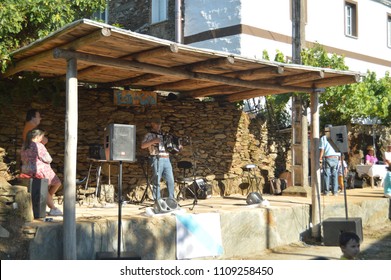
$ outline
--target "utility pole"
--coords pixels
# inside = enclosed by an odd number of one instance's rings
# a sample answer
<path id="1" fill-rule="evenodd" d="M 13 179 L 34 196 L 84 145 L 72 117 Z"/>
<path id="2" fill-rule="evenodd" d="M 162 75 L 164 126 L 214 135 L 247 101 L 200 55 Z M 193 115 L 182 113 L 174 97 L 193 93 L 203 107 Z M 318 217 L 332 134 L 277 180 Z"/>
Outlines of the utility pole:
<path id="1" fill-rule="evenodd" d="M 292 178 L 293 188 L 289 188 L 284 191 L 284 193 L 289 192 L 290 195 L 308 196 L 308 194 L 311 190 L 309 187 L 308 172 L 309 174 L 308 163 L 308 126 L 307 109 L 303 101 L 302 97 L 293 95 L 292 98 Z M 304 0 L 292 0 L 292 55 L 293 63 L 297 64 L 301 64 L 301 50 L 305 45 L 305 7 L 303 4 Z"/>
<path id="2" fill-rule="evenodd" d="M 311 195 L 311 221 L 312 225 L 311 230 L 312 237 L 316 238 L 320 238 L 321 234 L 320 201 L 319 203 L 320 191 L 320 177 L 319 154 L 319 91 L 316 91 L 310 95 L 311 115 L 311 187 L 309 187 L 309 174 L 308 126 L 307 109 L 300 96 L 292 96 L 292 181 L 297 192 L 302 196 L 306 196 Z M 304 0 L 292 0 L 292 50 L 293 62 L 296 64 L 302 64 L 300 51 L 305 45 L 305 11 Z"/>

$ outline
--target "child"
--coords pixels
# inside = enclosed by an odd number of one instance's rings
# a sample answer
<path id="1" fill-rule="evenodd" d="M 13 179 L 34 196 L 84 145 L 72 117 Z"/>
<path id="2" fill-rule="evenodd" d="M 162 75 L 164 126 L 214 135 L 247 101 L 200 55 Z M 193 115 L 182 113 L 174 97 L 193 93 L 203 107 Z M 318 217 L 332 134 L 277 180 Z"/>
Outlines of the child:
<path id="1" fill-rule="evenodd" d="M 343 254 L 340 259 L 343 260 L 354 260 L 356 257 L 360 252 L 360 239 L 358 235 L 356 233 L 352 232 L 341 232 L 340 236 L 339 237 L 339 245 Z"/>
<path id="2" fill-rule="evenodd" d="M 365 158 L 366 163 L 364 164 L 368 165 L 372 165 L 377 163 L 378 161 L 378 160 L 375 154 L 374 155 L 374 150 L 373 146 L 368 146 L 367 151 L 368 152 Z"/>
<path id="3" fill-rule="evenodd" d="M 338 165 L 338 184 L 341 189 L 341 191 L 344 191 L 345 181 L 347 181 L 348 169 L 348 168 L 347 164 L 345 160 L 343 160 L 343 164 L 340 163 L 342 162 L 339 160 Z M 343 165 L 343 169 L 342 166 L 342 165 Z"/>

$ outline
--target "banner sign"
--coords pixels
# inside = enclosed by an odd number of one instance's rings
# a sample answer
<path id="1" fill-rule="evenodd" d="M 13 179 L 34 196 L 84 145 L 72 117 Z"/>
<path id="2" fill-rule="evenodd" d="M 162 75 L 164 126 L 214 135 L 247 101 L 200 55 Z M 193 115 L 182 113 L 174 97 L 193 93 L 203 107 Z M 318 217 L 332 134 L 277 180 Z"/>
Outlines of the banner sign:
<path id="1" fill-rule="evenodd" d="M 121 106 L 139 106 L 156 105 L 157 103 L 157 96 L 156 92 L 150 91 L 143 91 L 121 90 L 115 90 L 114 93 L 114 105 Z"/>
<path id="2" fill-rule="evenodd" d="M 219 256 L 223 254 L 222 239 L 220 221 L 220 213 L 184 214 L 177 213 L 176 218 L 176 248 L 177 260 L 213 256 Z"/>

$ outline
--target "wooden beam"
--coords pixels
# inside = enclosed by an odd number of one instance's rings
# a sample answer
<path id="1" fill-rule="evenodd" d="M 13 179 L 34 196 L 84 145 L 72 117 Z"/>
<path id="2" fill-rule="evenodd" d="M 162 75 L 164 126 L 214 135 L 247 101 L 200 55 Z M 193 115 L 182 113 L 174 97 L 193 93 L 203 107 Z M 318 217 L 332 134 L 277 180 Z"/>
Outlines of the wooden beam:
<path id="1" fill-rule="evenodd" d="M 203 70 L 215 67 L 220 67 L 235 63 L 233 57 L 225 57 L 223 58 L 213 59 L 193 64 L 189 66 L 182 66 L 174 67 L 171 69 L 181 70 L 181 69 L 194 72 L 202 72 Z M 121 80 L 122 81 L 117 81 L 112 84 L 115 86 L 122 86 L 136 84 L 140 82 L 141 81 L 145 81 L 154 79 L 158 77 L 160 75 L 154 74 L 145 74 L 134 78 Z"/>
<path id="2" fill-rule="evenodd" d="M 278 79 L 280 85 L 286 85 L 299 84 L 302 82 L 306 82 L 314 80 L 323 79 L 324 77 L 324 71 L 316 71 L 314 72 L 310 72 L 299 74 L 287 76 L 282 77 Z"/>
<path id="3" fill-rule="evenodd" d="M 39 61 L 44 60 L 51 58 L 53 54 L 53 50 L 48 50 L 33 56 L 26 58 L 19 62 L 16 62 L 15 65 L 10 67 L 2 76 L 7 77 L 11 76 L 16 73 L 23 71 L 34 65 Z M 86 36 L 82 37 L 60 47 L 65 49 L 74 50 L 82 46 L 88 45 L 96 42 L 106 37 L 111 36 L 111 31 L 107 28 L 103 28 Z"/>
<path id="4" fill-rule="evenodd" d="M 230 94 L 234 92 L 242 91 L 246 90 L 246 88 L 240 87 L 234 87 L 226 85 L 218 85 L 220 86 L 215 86 L 202 88 L 197 90 L 187 91 L 186 90 L 186 95 L 188 95 L 194 98 L 203 97 L 209 96 L 226 94 Z"/>
<path id="5" fill-rule="evenodd" d="M 179 49 L 177 44 L 170 44 L 168 47 L 166 46 L 156 48 L 151 50 L 140 52 L 136 54 L 128 55 L 118 58 L 121 59 L 129 59 L 141 62 L 147 59 L 151 59 L 151 57 L 163 57 L 173 53 L 178 53 Z M 126 79 L 112 83 L 110 84 L 113 86 L 124 86 L 128 85 L 132 83 L 132 79 L 141 79 L 143 80 L 150 79 L 150 77 L 143 75 L 138 76 L 140 77 L 130 79 Z M 79 70 L 79 75 L 86 75 L 95 71 L 100 66 L 92 66 L 80 71 Z M 151 75 L 152 79 L 158 75 Z"/>
<path id="6" fill-rule="evenodd" d="M 136 77 L 122 80 L 109 83 L 110 86 L 118 86 L 116 87 L 125 86 L 131 86 L 132 84 L 136 84 L 140 82 L 143 82 L 154 79 L 161 76 L 162 75 L 154 74 L 143 74 Z"/>
<path id="7" fill-rule="evenodd" d="M 240 78 L 245 80 L 250 78 L 254 78 L 255 75 L 259 79 L 265 79 L 271 77 L 279 76 L 284 73 L 284 67 L 282 66 L 269 66 L 265 67 L 248 70 L 238 71 L 232 74 L 232 77 Z"/>
<path id="8" fill-rule="evenodd" d="M 356 83 L 360 82 L 360 75 L 356 74 L 357 75 L 346 75 L 338 77 L 334 77 L 326 78 L 320 81 L 313 82 L 314 88 L 324 88 L 332 86 L 344 85 L 349 84 Z"/>
<path id="9" fill-rule="evenodd" d="M 189 71 L 196 72 L 205 72 L 205 70 L 212 70 L 209 68 L 215 68 L 224 67 L 224 69 L 228 66 L 233 65 L 234 63 L 234 57 L 230 56 L 226 57 L 214 59 L 212 59 L 205 61 L 196 63 L 185 68 Z"/>
<path id="10" fill-rule="evenodd" d="M 256 97 L 266 96 L 270 95 L 279 94 L 289 93 L 289 91 L 279 90 L 251 90 L 249 91 L 245 91 L 229 95 L 225 97 L 225 101 L 226 100 L 229 102 L 236 102 Z"/>
<path id="11" fill-rule="evenodd" d="M 288 91 L 307 92 L 312 92 L 312 88 L 308 88 L 291 86 L 282 86 L 255 81 L 248 81 L 222 76 L 204 73 L 196 73 L 183 70 L 178 70 L 155 65 L 147 64 L 138 62 L 106 57 L 78 52 L 69 51 L 67 50 L 55 49 L 53 54 L 55 58 L 64 58 L 66 59 L 75 58 L 79 60 L 86 61 L 97 65 L 114 67 L 115 68 L 126 69 L 148 73 L 158 74 L 163 76 L 167 75 L 185 79 L 194 79 L 212 81 L 218 83 L 247 88 L 259 89 L 261 88 L 275 90 L 283 89 Z"/>
<path id="12" fill-rule="evenodd" d="M 169 55 L 174 53 L 178 53 L 179 50 L 178 45 L 173 43 L 168 46 L 159 47 L 151 50 L 145 51 L 128 56 L 122 58 L 130 58 L 137 61 L 142 62 L 146 60 L 150 59 L 154 57 L 161 57 Z"/>
<path id="13" fill-rule="evenodd" d="M 197 88 L 207 87 L 209 86 L 207 82 L 199 80 L 193 80 L 185 79 L 187 80 L 182 80 L 175 82 L 160 84 L 153 87 L 155 91 L 156 90 L 164 90 L 168 88 L 171 90 L 169 91 L 181 91 L 185 88 L 188 88 L 194 86 L 192 85 L 197 85 Z"/>

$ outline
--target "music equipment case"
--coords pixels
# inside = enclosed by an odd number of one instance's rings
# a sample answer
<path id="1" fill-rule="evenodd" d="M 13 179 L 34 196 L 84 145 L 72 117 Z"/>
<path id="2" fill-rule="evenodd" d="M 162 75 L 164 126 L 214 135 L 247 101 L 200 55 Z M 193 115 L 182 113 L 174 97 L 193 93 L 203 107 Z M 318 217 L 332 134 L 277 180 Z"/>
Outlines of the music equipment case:
<path id="1" fill-rule="evenodd" d="M 360 238 L 361 242 L 363 241 L 362 220 L 361 218 L 346 218 L 339 217 L 335 218 L 329 218 L 323 221 L 323 227 L 324 245 L 329 246 L 339 246 L 339 236 L 341 232 L 347 231 L 356 233 Z"/>
<path id="2" fill-rule="evenodd" d="M 204 179 L 196 179 L 195 181 L 194 179 L 193 185 L 195 192 L 196 195 L 198 199 L 206 199 L 211 197 L 212 195 L 212 186 Z"/>
<path id="3" fill-rule="evenodd" d="M 31 178 L 29 181 L 28 190 L 31 194 L 33 211 L 34 219 L 43 218 L 47 217 L 46 216 L 46 209 L 48 190 L 48 179 L 43 179 Z"/>

